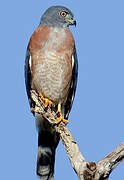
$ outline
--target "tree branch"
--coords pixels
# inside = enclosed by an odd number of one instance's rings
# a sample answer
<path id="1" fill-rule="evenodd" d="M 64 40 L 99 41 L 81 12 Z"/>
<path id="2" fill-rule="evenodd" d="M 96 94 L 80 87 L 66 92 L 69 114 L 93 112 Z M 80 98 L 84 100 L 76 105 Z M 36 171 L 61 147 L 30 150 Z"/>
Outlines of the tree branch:
<path id="1" fill-rule="evenodd" d="M 31 108 L 32 113 L 33 112 L 36 112 L 42 114 L 44 117 L 50 124 L 54 128 L 56 132 L 58 132 L 62 141 L 70 161 L 73 168 L 77 174 L 80 180 L 107 180 L 110 174 L 113 170 L 124 158 L 124 143 L 123 143 L 114 150 L 111 153 L 101 160 L 95 163 L 96 162 L 89 162 L 85 160 L 80 151 L 76 142 L 71 133 L 68 129 L 63 122 L 56 124 L 57 118 L 56 112 L 55 112 L 49 107 L 46 109 L 44 106 L 44 104 L 36 92 L 32 90 L 31 93 L 31 97 L 33 101 L 34 101 L 36 105 L 35 108 Z"/>
<path id="2" fill-rule="evenodd" d="M 123 160 L 124 160 L 124 142 L 121 144 L 109 154 L 104 158 L 97 163 L 97 167 L 98 171 L 97 169 L 98 172 L 95 174 L 97 175 L 97 173 L 100 174 L 100 176 L 103 176 L 105 178 L 109 176 L 110 174 L 119 163 Z"/>

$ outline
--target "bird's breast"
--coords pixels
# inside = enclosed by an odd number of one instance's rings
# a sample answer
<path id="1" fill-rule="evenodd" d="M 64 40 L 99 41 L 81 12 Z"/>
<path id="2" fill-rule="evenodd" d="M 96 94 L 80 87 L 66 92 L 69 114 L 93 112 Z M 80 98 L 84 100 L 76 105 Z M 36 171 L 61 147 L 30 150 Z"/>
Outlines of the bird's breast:
<path id="1" fill-rule="evenodd" d="M 49 58 L 46 56 L 45 55 L 44 59 L 42 55 L 42 60 L 40 64 L 35 65 L 35 71 L 33 76 L 33 80 L 34 86 L 34 88 L 35 86 L 37 91 L 42 93 L 44 97 L 46 97 L 51 100 L 57 103 L 59 102 L 63 102 L 65 100 L 69 90 L 72 73 L 71 64 L 65 59 L 57 58 L 56 56 L 56 61 L 54 57 Z"/>
<path id="2" fill-rule="evenodd" d="M 47 98 L 56 103 L 60 102 L 63 103 L 66 101 L 68 94 L 70 86 L 72 75 L 72 56 L 74 45 L 74 41 L 72 36 L 69 30 L 67 29 L 57 30 L 59 29 L 55 28 L 51 30 L 50 29 L 46 37 L 41 38 L 41 41 L 38 40 L 41 45 L 38 45 L 36 41 L 35 44 L 37 44 L 36 48 L 32 48 L 31 44 L 35 41 L 35 39 L 32 35 L 31 41 L 32 41 L 30 45 L 31 57 L 32 61 L 31 59 L 32 83 L 32 88 L 37 90 L 36 91 L 43 94 L 43 96 Z M 40 28 L 40 33 L 42 32 Z M 40 38 L 40 35 L 37 36 Z M 40 42 L 43 41 L 42 43 Z"/>

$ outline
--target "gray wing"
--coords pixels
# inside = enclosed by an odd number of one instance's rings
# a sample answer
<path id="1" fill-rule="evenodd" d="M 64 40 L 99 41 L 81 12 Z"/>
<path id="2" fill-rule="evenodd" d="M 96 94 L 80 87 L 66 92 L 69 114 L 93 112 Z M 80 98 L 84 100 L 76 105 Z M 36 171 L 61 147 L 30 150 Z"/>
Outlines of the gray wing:
<path id="1" fill-rule="evenodd" d="M 26 89 L 29 101 L 30 106 L 33 107 L 34 107 L 33 102 L 31 100 L 31 96 L 30 92 L 31 88 L 31 71 L 30 66 L 31 56 L 29 51 L 27 47 L 25 62 L 24 70 L 25 72 L 25 81 Z"/>
<path id="2" fill-rule="evenodd" d="M 64 109 L 64 118 L 67 119 L 68 119 L 68 116 L 72 106 L 75 95 L 76 88 L 77 84 L 78 70 L 78 60 L 76 51 L 76 47 L 74 51 L 74 52 L 72 56 L 74 56 L 72 58 L 74 59 L 74 63 L 72 73 L 72 79 L 70 88 L 68 96 Z"/>

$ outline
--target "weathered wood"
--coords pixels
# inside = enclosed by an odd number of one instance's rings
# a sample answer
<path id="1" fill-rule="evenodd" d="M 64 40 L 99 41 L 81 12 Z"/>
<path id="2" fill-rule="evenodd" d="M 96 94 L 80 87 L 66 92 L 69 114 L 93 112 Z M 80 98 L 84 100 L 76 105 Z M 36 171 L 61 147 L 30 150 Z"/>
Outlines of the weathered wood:
<path id="1" fill-rule="evenodd" d="M 33 101 L 34 101 L 36 105 L 34 109 L 31 109 L 32 113 L 33 112 L 41 113 L 55 130 L 57 132 L 58 132 L 62 141 L 70 161 L 73 168 L 77 174 L 80 180 L 108 180 L 109 175 L 110 175 L 113 170 L 124 158 L 124 143 L 120 144 L 120 146 L 119 146 L 109 154 L 101 160 L 97 162 L 87 162 L 81 153 L 76 142 L 71 133 L 65 125 L 66 124 L 62 123 L 56 124 L 57 118 L 56 113 L 49 107 L 48 106 L 47 111 L 45 107 L 44 108 L 44 104 L 41 100 L 38 95 L 35 91 L 31 91 L 31 97 Z"/>

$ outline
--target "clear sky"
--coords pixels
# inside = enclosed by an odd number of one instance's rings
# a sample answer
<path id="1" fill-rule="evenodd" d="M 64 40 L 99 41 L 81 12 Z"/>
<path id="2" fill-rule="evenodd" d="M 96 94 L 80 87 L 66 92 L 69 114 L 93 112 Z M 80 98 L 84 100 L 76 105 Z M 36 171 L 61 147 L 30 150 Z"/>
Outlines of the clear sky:
<path id="1" fill-rule="evenodd" d="M 81 151 L 86 159 L 90 161 L 97 161 L 105 156 L 121 143 L 124 141 L 124 0 L 78 0 L 74 1 L 54 0 L 29 0 L 23 0 L 19 1 L 15 0 L 5 0 L 1 1 L 0 10 L 0 58 L 1 62 L 0 71 L 0 80 L 1 84 L 0 93 L 0 109 L 1 113 L 0 130 L 0 180 L 10 180 L 36 180 L 37 178 L 35 173 L 37 150 L 37 133 L 35 127 L 35 121 L 30 111 L 24 84 L 24 65 L 26 48 L 30 37 L 34 30 L 39 24 L 40 17 L 47 8 L 52 5 L 64 5 L 70 8 L 75 15 L 75 19 L 77 20 L 77 27 L 72 27 L 71 29 L 75 38 L 79 63 L 79 68 L 78 85 L 75 99 L 70 116 L 70 122 L 68 126 L 79 145 Z M 77 177 L 71 166 L 63 146 L 61 142 L 57 148 L 55 170 L 55 180 L 61 180 L 65 179 L 76 180 Z M 124 179 L 124 162 L 118 166 L 110 176 L 110 180 L 120 180 Z"/>

